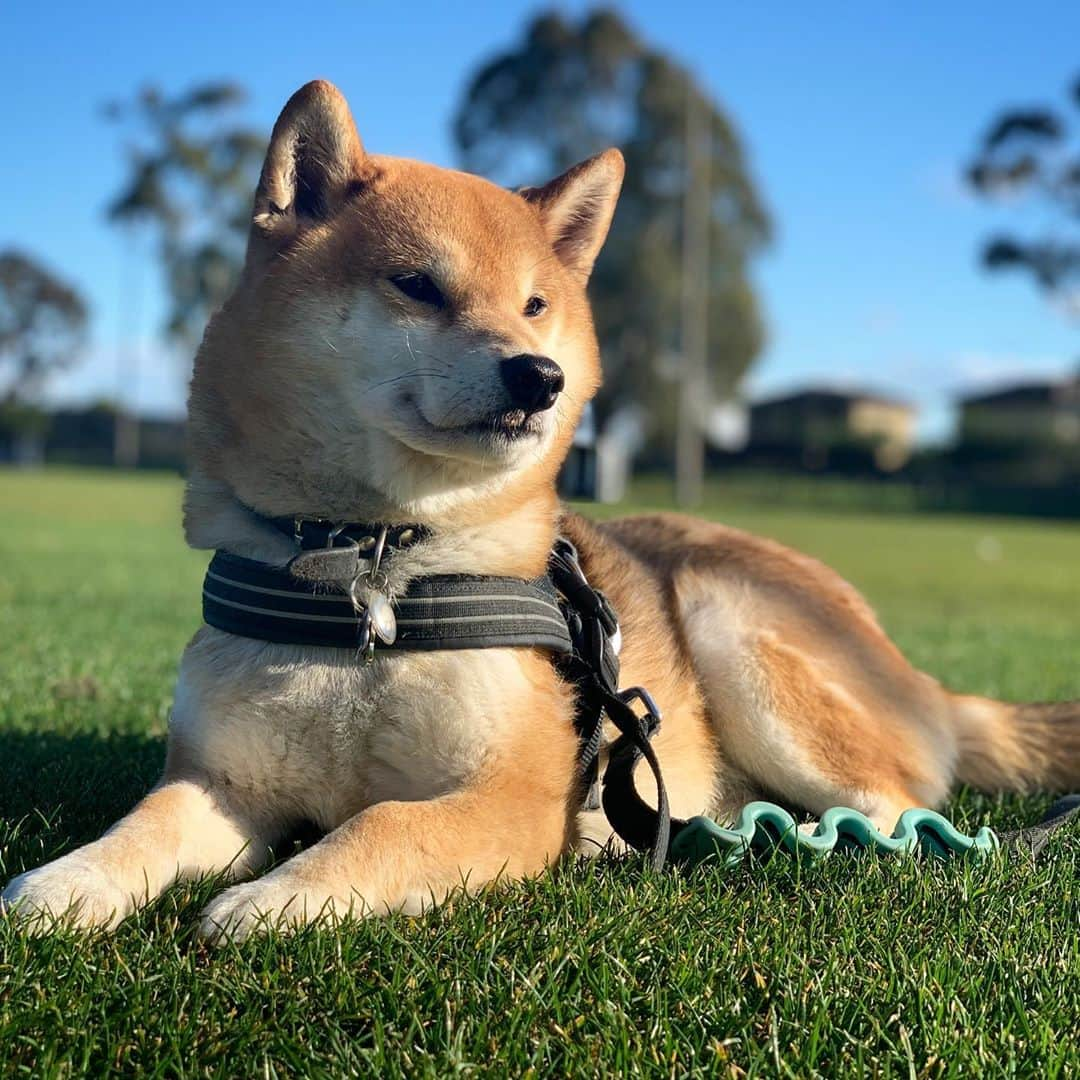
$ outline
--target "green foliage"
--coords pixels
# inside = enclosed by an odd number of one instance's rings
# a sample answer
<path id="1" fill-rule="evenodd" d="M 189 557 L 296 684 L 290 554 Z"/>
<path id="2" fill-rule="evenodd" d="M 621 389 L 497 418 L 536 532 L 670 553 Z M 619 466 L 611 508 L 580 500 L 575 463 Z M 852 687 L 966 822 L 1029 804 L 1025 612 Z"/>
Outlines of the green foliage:
<path id="1" fill-rule="evenodd" d="M 85 336 L 87 313 L 85 302 L 74 287 L 60 279 L 30 256 L 14 250 L 0 252 L 0 422 L 7 431 L 40 431 L 43 421 L 41 413 L 31 405 L 49 374 L 66 366 L 74 360 Z"/>
<path id="2" fill-rule="evenodd" d="M 1066 113 L 1051 107 L 1009 109 L 1001 113 L 987 130 L 967 171 L 967 180 L 974 191 L 991 199 L 1001 197 L 1015 200 L 1019 195 L 1042 205 L 1059 224 L 1035 238 L 1019 238 L 1005 233 L 990 238 L 983 248 L 983 262 L 990 270 L 1021 269 L 1031 274 L 1039 286 L 1063 301 L 1075 313 L 1080 314 L 1080 235 L 1080 142 L 1077 138 L 1079 115 L 1073 117 L 1072 129 Z M 1070 87 L 1071 106 L 1080 111 L 1080 78 Z"/>
<path id="3" fill-rule="evenodd" d="M 665 445 L 670 445 L 675 423 L 675 388 L 664 362 L 680 349 L 683 203 L 687 187 L 687 112 L 689 98 L 697 99 L 708 130 L 712 212 L 710 244 L 708 357 L 712 391 L 728 394 L 753 362 L 763 343 L 762 321 L 747 264 L 769 239 L 769 220 L 750 175 L 739 136 L 730 118 L 677 62 L 637 38 L 616 13 L 601 10 L 573 23 L 557 13 L 542 14 L 529 25 L 519 45 L 489 61 L 473 75 L 453 127 L 464 166 L 508 184 L 538 183 L 608 146 L 619 145 L 627 159 L 626 181 L 607 244 L 598 261 L 590 287 L 608 380 L 596 404 L 602 419 L 620 402 L 644 404 Z"/>
<path id="4" fill-rule="evenodd" d="M 123 125 L 127 134 L 128 178 L 107 209 L 108 220 L 123 226 L 147 226 L 155 236 L 171 303 L 166 329 L 168 335 L 189 344 L 199 339 L 209 315 L 225 300 L 234 285 L 242 263 L 251 213 L 251 202 L 267 141 L 265 135 L 235 122 L 234 113 L 247 97 L 242 87 L 226 82 L 207 82 L 171 97 L 152 85 L 141 89 L 130 101 L 110 103 L 106 108 L 107 118 Z"/>
<path id="5" fill-rule="evenodd" d="M 782 859 L 737 870 L 647 873 L 636 859 L 576 866 L 517 888 L 497 889 L 419 919 L 399 917 L 255 941 L 213 953 L 195 941 L 197 914 L 215 883 L 174 889 L 112 937 L 27 939 L 0 921 L 0 1074 L 101 1075 L 109 1071 L 206 1076 L 373 1074 L 381 1076 L 518 1075 L 1070 1076 L 1080 1068 L 1076 1031 L 1080 1023 L 1080 837 L 1057 839 L 1045 863 L 940 864 L 836 857 L 812 869 Z M 198 622 L 200 578 L 207 558 L 181 544 L 178 481 L 158 477 L 53 470 L 34 476 L 0 471 L 0 744 L 0 880 L 96 836 L 143 793 L 159 772 L 176 659 Z M 1080 529 L 995 519 L 831 514 L 750 505 L 719 490 L 710 497 L 709 514 L 784 540 L 832 563 L 869 593 L 893 636 L 916 663 L 960 689 L 1025 700 L 1080 696 L 1075 657 L 1080 578 L 1073 572 Z M 965 792 L 948 810 L 966 832 L 985 822 L 1007 828 L 1037 816 L 1048 799 L 981 798 Z"/>

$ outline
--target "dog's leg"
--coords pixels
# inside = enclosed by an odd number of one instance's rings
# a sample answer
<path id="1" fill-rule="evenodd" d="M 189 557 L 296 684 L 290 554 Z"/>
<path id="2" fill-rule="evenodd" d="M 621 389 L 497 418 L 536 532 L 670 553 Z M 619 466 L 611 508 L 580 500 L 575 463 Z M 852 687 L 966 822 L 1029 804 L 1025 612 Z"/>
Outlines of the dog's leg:
<path id="1" fill-rule="evenodd" d="M 480 774 L 464 788 L 426 801 L 383 801 L 359 813 L 314 845 L 258 880 L 226 890 L 206 907 L 201 932 L 213 940 L 240 939 L 261 928 L 294 926 L 318 920 L 402 911 L 414 914 L 441 901 L 457 888 L 476 889 L 496 879 L 512 880 L 540 873 L 567 849 L 571 831 L 571 809 L 575 788 L 576 739 L 568 716 L 543 731 L 531 717 L 523 723 L 531 738 L 489 757 Z"/>
<path id="2" fill-rule="evenodd" d="M 767 627 L 740 620 L 737 606 L 715 614 L 702 604 L 686 616 L 686 631 L 724 753 L 752 786 L 789 806 L 819 815 L 831 806 L 846 805 L 863 813 L 883 832 L 890 835 L 901 812 L 911 806 L 935 806 L 948 793 L 950 749 L 946 740 L 935 737 L 936 697 L 928 680 L 921 700 L 899 679 L 893 691 L 877 671 L 862 672 L 843 656 L 837 657 L 826 642 L 783 635 L 777 621 Z"/>
<path id="3" fill-rule="evenodd" d="M 0 906 L 33 928 L 44 929 L 59 920 L 81 928 L 113 926 L 138 906 L 152 899 L 177 880 L 223 870 L 235 879 L 252 873 L 265 862 L 270 839 L 226 805 L 209 786 L 194 779 L 165 780 L 100 839 L 12 880 L 3 891 Z"/>
<path id="4" fill-rule="evenodd" d="M 516 879 L 538 873 L 560 856 L 567 842 L 567 797 L 525 803 L 509 784 L 500 783 L 427 801 L 381 803 L 355 816 L 310 849 L 299 854 L 259 880 L 228 889 L 205 908 L 202 934 L 213 939 L 245 937 L 260 924 L 278 928 L 349 915 L 383 914 L 394 911 L 416 913 L 439 902 L 457 887 L 475 889 L 498 878 Z M 515 782 L 519 789 L 530 781 L 521 774 Z"/>

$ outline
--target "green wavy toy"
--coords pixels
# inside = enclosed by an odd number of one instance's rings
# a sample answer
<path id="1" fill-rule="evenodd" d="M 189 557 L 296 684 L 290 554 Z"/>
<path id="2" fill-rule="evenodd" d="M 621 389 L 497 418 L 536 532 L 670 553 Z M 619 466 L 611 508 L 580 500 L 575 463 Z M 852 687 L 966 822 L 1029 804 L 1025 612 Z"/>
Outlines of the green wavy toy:
<path id="1" fill-rule="evenodd" d="M 989 827 L 981 827 L 973 837 L 963 834 L 945 817 L 929 809 L 913 808 L 903 812 L 892 835 L 886 836 L 862 813 L 846 807 L 834 807 L 826 810 L 812 833 L 800 832 L 796 821 L 786 810 L 772 803 L 759 801 L 746 804 L 733 828 L 725 828 L 706 817 L 693 817 L 683 825 L 671 841 L 670 856 L 677 861 L 692 864 L 717 857 L 727 866 L 737 865 L 751 849 L 758 852 L 781 848 L 791 856 L 819 859 L 838 849 L 863 849 L 891 855 L 921 851 L 940 857 L 964 856 L 980 859 L 999 850 L 1000 839 Z"/>

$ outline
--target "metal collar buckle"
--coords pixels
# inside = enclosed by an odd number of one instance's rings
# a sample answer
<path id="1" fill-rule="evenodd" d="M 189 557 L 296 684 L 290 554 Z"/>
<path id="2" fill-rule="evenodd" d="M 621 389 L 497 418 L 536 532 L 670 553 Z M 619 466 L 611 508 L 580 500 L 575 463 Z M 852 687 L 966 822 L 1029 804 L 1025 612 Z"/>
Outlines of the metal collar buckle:
<path id="1" fill-rule="evenodd" d="M 393 607 L 384 591 L 388 583 L 388 577 L 382 565 L 389 528 L 383 526 L 374 541 L 369 567 L 357 573 L 350 586 L 349 593 L 354 606 L 358 611 L 362 610 L 359 632 L 359 649 L 367 664 L 374 660 L 377 640 L 391 646 L 397 638 L 397 622 Z M 341 526 L 332 531 L 328 540 L 328 547 L 332 547 Z M 366 545 L 362 542 L 353 542 L 362 550 Z"/>

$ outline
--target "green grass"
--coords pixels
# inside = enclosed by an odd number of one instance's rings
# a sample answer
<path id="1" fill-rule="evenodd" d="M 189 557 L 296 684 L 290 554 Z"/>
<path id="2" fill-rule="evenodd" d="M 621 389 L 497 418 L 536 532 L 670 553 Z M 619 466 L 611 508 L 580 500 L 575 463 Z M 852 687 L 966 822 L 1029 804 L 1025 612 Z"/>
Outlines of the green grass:
<path id="1" fill-rule="evenodd" d="M 111 1069 L 160 1075 L 567 1075 L 975 1075 L 1068 1076 L 1080 1070 L 1080 841 L 1073 831 L 1039 864 L 932 864 L 838 857 L 814 869 L 779 861 L 733 872 L 647 873 L 636 859 L 568 868 L 555 877 L 469 899 L 420 919 L 399 917 L 209 951 L 194 939 L 195 918 L 213 883 L 174 890 L 111 936 L 29 939 L 0 923 L 0 1073 L 97 1076 Z M 96 835 L 136 800 L 160 770 L 175 662 L 197 622 L 203 556 L 183 548 L 179 528 L 179 482 L 158 477 L 51 471 L 0 474 L 0 880 Z M 869 594 L 890 631 L 914 662 L 958 688 L 1020 699 L 1080 696 L 1075 644 L 1080 623 L 1080 528 L 999 520 L 814 513 L 764 509 L 717 495 L 707 512 L 798 546 L 836 566 Z M 989 799 L 966 794 L 950 808 L 963 824 L 1014 824 L 1039 812 L 1046 799 Z"/>

